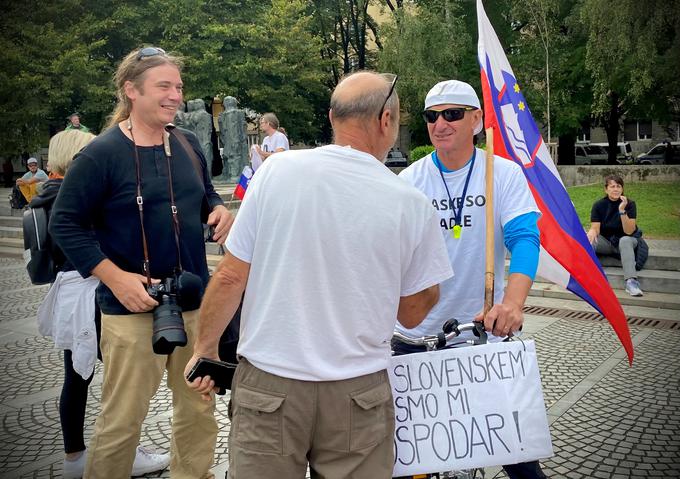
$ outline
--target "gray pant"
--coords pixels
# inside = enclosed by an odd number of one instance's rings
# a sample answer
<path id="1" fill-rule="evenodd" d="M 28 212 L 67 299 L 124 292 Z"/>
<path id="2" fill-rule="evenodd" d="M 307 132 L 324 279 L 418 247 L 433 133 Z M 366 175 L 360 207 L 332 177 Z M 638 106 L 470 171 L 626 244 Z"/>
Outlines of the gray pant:
<path id="1" fill-rule="evenodd" d="M 601 235 L 598 235 L 597 241 L 595 245 L 595 250 L 597 254 L 604 255 L 610 255 L 619 254 L 621 258 L 621 261 L 624 273 L 624 279 L 636 278 L 637 274 L 635 266 L 635 249 L 639 243 L 636 237 L 626 236 L 622 237 L 619 241 L 618 247 L 614 246 L 610 241 Z"/>

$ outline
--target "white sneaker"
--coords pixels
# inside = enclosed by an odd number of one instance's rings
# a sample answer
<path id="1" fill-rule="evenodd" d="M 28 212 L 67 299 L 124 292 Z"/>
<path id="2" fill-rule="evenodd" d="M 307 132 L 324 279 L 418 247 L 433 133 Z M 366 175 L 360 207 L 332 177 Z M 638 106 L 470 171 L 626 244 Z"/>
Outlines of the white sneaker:
<path id="1" fill-rule="evenodd" d="M 640 287 L 638 280 L 635 278 L 628 278 L 625 283 L 625 288 L 626 292 L 632 296 L 639 297 L 644 295 Z"/>
<path id="2" fill-rule="evenodd" d="M 139 445 L 136 450 L 136 454 L 131 474 L 133 476 L 138 476 L 157 471 L 167 468 L 170 462 L 170 454 L 160 454 L 156 453 L 151 450 Z"/>
<path id="3" fill-rule="evenodd" d="M 139 445 L 136 450 L 136 454 L 131 473 L 132 476 L 138 476 L 157 471 L 167 468 L 170 462 L 170 454 L 158 454 Z M 87 459 L 87 450 L 85 450 L 78 459 L 72 461 L 64 459 L 62 475 L 64 479 L 82 479 Z"/>
<path id="4" fill-rule="evenodd" d="M 85 450 L 77 460 L 71 460 L 63 459 L 63 466 L 62 477 L 65 479 L 77 479 L 82 478 L 86 462 L 87 456 L 87 450 Z"/>

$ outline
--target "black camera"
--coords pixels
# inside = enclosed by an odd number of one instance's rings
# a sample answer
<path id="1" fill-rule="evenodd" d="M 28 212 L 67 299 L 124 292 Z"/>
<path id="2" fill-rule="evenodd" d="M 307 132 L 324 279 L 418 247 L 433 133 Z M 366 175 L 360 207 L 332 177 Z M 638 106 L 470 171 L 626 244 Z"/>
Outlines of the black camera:
<path id="1" fill-rule="evenodd" d="M 176 346 L 184 347 L 187 343 L 187 339 L 182 314 L 183 310 L 193 310 L 198 309 L 203 293 L 203 282 L 199 276 L 191 272 L 183 271 L 147 288 L 147 293 L 160 304 L 153 311 L 153 332 L 152 341 L 153 351 L 157 354 L 171 354 Z"/>

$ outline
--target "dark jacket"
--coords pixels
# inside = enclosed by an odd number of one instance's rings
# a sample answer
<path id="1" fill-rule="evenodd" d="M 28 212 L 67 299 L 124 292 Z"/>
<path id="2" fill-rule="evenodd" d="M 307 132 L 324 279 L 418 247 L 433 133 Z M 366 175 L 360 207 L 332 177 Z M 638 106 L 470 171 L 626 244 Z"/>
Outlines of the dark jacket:
<path id="1" fill-rule="evenodd" d="M 632 236 L 638 239 L 638 244 L 635 250 L 636 271 L 642 270 L 648 258 L 649 252 L 649 246 L 642 237 L 642 230 L 638 228 Z"/>

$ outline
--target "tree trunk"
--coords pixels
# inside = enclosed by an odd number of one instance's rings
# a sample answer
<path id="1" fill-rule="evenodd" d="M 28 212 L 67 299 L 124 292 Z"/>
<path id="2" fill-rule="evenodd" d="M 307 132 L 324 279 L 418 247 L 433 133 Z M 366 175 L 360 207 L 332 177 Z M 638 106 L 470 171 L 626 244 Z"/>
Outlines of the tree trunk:
<path id="1" fill-rule="evenodd" d="M 620 112 L 619 99 L 619 95 L 615 92 L 611 92 L 610 97 L 611 101 L 609 114 L 606 119 L 605 128 L 609 145 L 608 152 L 608 164 L 612 165 L 617 164 L 616 157 L 617 159 L 617 147 L 619 127 Z"/>
<path id="2" fill-rule="evenodd" d="M 558 137 L 558 165 L 575 165 L 575 135 L 571 134 L 566 134 Z"/>

